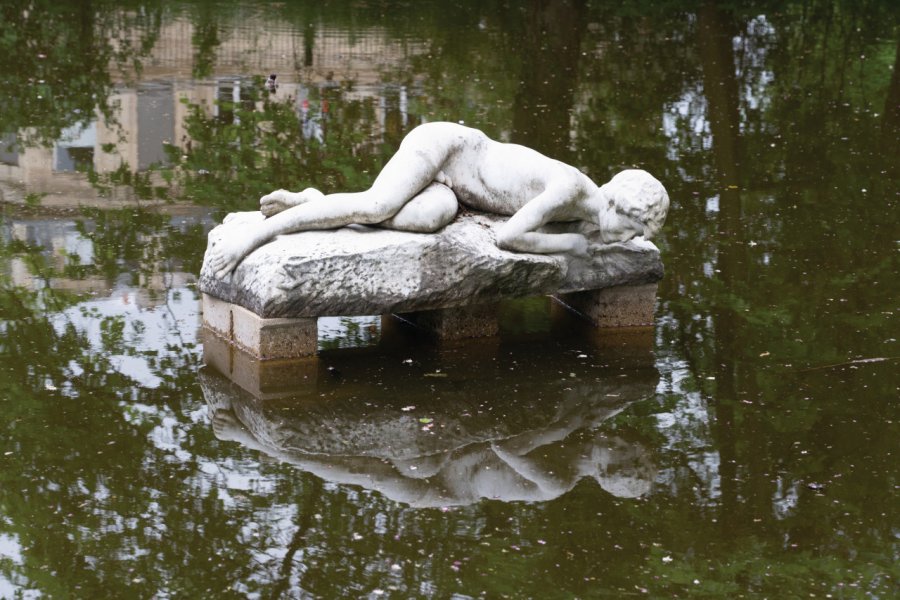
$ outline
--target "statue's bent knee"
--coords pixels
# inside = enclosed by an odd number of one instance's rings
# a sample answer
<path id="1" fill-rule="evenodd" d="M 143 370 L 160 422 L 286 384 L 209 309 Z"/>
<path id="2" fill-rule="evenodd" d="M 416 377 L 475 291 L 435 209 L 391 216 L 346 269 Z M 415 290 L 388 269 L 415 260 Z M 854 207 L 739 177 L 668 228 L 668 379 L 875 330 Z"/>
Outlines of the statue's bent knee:
<path id="1" fill-rule="evenodd" d="M 432 183 L 408 202 L 390 219 L 385 221 L 381 224 L 387 228 L 405 231 L 427 233 L 436 231 L 447 225 L 455 218 L 458 208 L 458 203 L 455 195 L 451 189 L 442 184 Z"/>

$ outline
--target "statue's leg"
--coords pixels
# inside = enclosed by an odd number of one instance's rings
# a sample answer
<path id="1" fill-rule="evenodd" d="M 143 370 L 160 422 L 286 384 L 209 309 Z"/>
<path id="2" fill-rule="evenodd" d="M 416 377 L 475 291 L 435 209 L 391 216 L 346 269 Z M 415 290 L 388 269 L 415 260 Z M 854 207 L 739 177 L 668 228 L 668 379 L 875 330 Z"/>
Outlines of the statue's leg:
<path id="1" fill-rule="evenodd" d="M 327 198 L 328 203 L 347 202 L 356 205 L 353 212 L 360 214 L 359 201 L 368 198 L 371 210 L 362 212 L 374 212 L 374 216 L 366 214 L 366 219 L 354 222 L 369 223 L 386 212 L 391 216 L 425 191 L 426 187 L 436 182 L 453 188 L 452 180 L 441 169 L 447 158 L 458 150 L 459 141 L 457 135 L 446 135 L 442 124 L 431 124 L 417 127 L 405 137 L 397 152 L 388 162 L 376 178 L 371 188 L 365 192 L 332 194 L 326 196 L 316 189 L 310 187 L 298 193 L 280 189 L 260 198 L 261 211 L 267 218 L 293 207 Z M 422 230 L 427 224 L 442 219 L 456 201 L 445 194 L 434 194 L 428 193 L 417 200 L 417 206 L 433 200 L 441 205 L 428 212 L 428 218 L 421 225 L 406 218 L 399 219 L 396 223 L 408 223 L 409 230 Z M 417 208 L 408 214 L 423 214 L 423 208 Z M 439 229 L 444 224 L 433 226 Z"/>
<path id="2" fill-rule="evenodd" d="M 282 211 L 267 220 L 269 230 L 277 233 L 339 227 L 354 223 L 373 225 L 382 223 L 391 219 L 416 197 L 416 208 L 409 210 L 399 222 L 412 230 L 433 230 L 444 225 L 450 211 L 455 214 L 455 195 L 446 185 L 443 191 L 423 192 L 434 183 L 448 157 L 456 150 L 454 139 L 439 135 L 423 135 L 422 128 L 417 128 L 406 137 L 398 150 L 385 165 L 369 189 L 361 192 L 339 193 L 318 196 L 308 201 Z M 433 201 L 439 205 L 429 211 L 425 205 Z M 441 177 L 449 182 L 445 175 Z"/>
<path id="3" fill-rule="evenodd" d="M 378 224 L 378 226 L 394 230 L 424 233 L 429 233 L 439 230 L 451 222 L 455 217 L 458 210 L 458 201 L 452 190 L 444 184 L 438 183 L 432 183 L 409 201 L 391 218 Z"/>
<path id="4" fill-rule="evenodd" d="M 392 219 L 413 199 L 434 182 L 448 157 L 457 149 L 451 136 L 423 135 L 418 128 L 406 137 L 397 153 L 389 160 L 369 190 L 355 193 L 340 193 L 321 196 L 280 211 L 250 227 L 243 227 L 234 235 L 211 243 L 207 251 L 210 265 L 218 278 L 225 278 L 250 252 L 281 234 L 311 230 L 330 229 L 355 224 L 375 225 Z M 452 197 L 453 193 L 448 187 L 446 192 L 426 193 L 421 198 L 423 204 L 437 198 L 442 208 L 424 212 L 412 210 L 399 221 L 412 231 L 435 230 L 445 223 L 450 207 L 448 192 Z"/>

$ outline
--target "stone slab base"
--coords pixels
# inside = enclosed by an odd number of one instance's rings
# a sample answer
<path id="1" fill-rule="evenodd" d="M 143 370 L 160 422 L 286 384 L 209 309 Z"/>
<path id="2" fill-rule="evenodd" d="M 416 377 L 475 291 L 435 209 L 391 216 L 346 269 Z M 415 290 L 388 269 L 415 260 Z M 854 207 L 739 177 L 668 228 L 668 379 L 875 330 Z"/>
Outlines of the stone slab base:
<path id="1" fill-rule="evenodd" d="M 633 286 L 617 286 L 594 291 L 587 291 L 555 296 L 563 303 L 584 316 L 598 327 L 648 327 L 654 325 L 654 317 L 657 287 L 656 283 Z"/>
<path id="2" fill-rule="evenodd" d="M 421 234 L 361 226 L 351 226 L 325 231 L 308 231 L 282 235 L 248 255 L 227 278 L 215 278 L 207 251 L 198 283 L 201 292 L 244 307 L 265 318 L 308 318 L 330 316 L 360 316 L 435 310 L 457 306 L 495 303 L 508 299 L 653 283 L 663 278 L 663 267 L 657 246 L 638 237 L 625 243 L 605 244 L 597 240 L 599 233 L 576 224 L 554 224 L 552 230 L 561 233 L 574 227 L 590 239 L 590 255 L 578 257 L 564 254 L 531 254 L 501 250 L 496 244 L 496 233 L 508 219 L 497 215 L 464 214 L 435 234 Z M 261 212 L 233 213 L 227 222 L 210 232 L 209 243 L 244 235 L 246 227 L 255 227 L 264 220 Z"/>
<path id="3" fill-rule="evenodd" d="M 240 306 L 203 294 L 202 301 L 203 325 L 224 339 L 260 359 L 294 358 L 316 354 L 318 338 L 317 318 L 263 318 Z"/>

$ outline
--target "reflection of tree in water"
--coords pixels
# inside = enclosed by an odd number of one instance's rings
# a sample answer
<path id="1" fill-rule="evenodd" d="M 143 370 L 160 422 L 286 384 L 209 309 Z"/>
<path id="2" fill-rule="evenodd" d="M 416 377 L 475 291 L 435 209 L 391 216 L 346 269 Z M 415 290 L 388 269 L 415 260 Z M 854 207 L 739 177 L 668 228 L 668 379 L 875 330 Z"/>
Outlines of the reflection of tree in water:
<path id="1" fill-rule="evenodd" d="M 59 139 L 64 129 L 77 124 L 87 124 L 95 118 L 98 109 L 109 123 L 115 123 L 115 109 L 106 103 L 113 90 L 113 69 L 119 68 L 127 74 L 140 68 L 140 60 L 149 53 L 159 34 L 161 6 L 138 3 L 138 10 L 129 11 L 124 3 L 107 1 L 63 3 L 40 0 L 36 2 L 4 2 L 0 7 L 0 53 L 4 58 L 0 66 L 0 79 L 6 91 L 0 95 L 0 133 L 18 133 L 28 127 L 28 138 L 18 142 L 50 144 Z"/>
<path id="2" fill-rule="evenodd" d="M 222 41 L 220 33 L 220 20 L 222 7 L 210 2 L 199 2 L 196 11 L 192 14 L 194 22 L 194 30 L 191 38 L 195 49 L 194 59 L 192 65 L 192 76 L 197 79 L 202 79 L 211 75 L 216 62 L 216 52 Z"/>
<path id="3" fill-rule="evenodd" d="M 170 158 L 177 167 L 171 172 L 176 178 L 181 198 L 197 203 L 230 208 L 256 209 L 260 196 L 277 188 L 300 189 L 312 186 L 326 190 L 361 189 L 369 185 L 394 149 L 378 146 L 379 134 L 374 116 L 375 100 L 370 98 L 349 100 L 344 96 L 348 89 L 332 86 L 310 90 L 307 103 L 318 107 L 327 106 L 327 132 L 320 141 L 316 135 L 303 136 L 304 118 L 311 119 L 292 98 L 278 99 L 262 93 L 263 86 L 259 83 L 248 88 L 249 105 L 221 102 L 222 109 L 235 117 L 226 121 L 207 114 L 201 105 L 191 105 L 186 127 L 191 142 L 188 148 L 171 147 Z M 325 115 L 313 115 L 321 120 Z"/>
<path id="4" fill-rule="evenodd" d="M 700 15 L 635 5 L 588 7 L 573 111 L 575 157 L 595 174 L 627 164 L 643 164 L 670 184 L 674 208 L 662 240 L 667 264 L 658 349 L 687 359 L 680 388 L 665 380 L 660 399 L 622 414 L 644 432 L 661 436 L 654 412 L 678 408 L 687 390 L 702 401 L 715 398 L 708 425 L 684 425 L 690 435 L 659 457 L 671 485 L 648 502 L 615 502 L 586 482 L 553 501 L 526 506 L 493 502 L 449 512 L 405 509 L 366 491 L 336 489 L 283 465 L 257 464 L 253 452 L 217 443 L 208 427 L 192 428 L 192 412 L 200 406 L 193 353 L 167 357 L 160 388 L 144 389 L 114 370 L 78 329 L 45 318 L 79 300 L 60 292 L 31 293 L 6 285 L 0 293 L 4 428 L 0 531 L 22 544 L 22 565 L 0 560 L 6 578 L 41 587 L 48 596 L 104 596 L 127 585 L 136 596 L 235 594 L 236 581 L 275 596 L 298 581 L 315 596 L 338 597 L 360 583 L 395 583 L 403 589 L 482 590 L 513 595 L 526 584 L 583 595 L 632 592 L 636 581 L 648 581 L 651 594 L 806 596 L 812 590 L 892 591 L 890 553 L 894 507 L 896 415 L 881 399 L 895 397 L 895 363 L 870 363 L 823 369 L 882 347 L 892 336 L 896 280 L 894 191 L 895 137 L 879 133 L 895 121 L 897 61 L 895 2 L 816 2 L 733 11 L 721 4 L 720 53 L 735 31 L 744 42 L 764 12 L 773 35 L 757 32 L 758 43 L 730 47 L 736 70 L 717 72 L 698 44 Z M 372 177 L 393 148 L 354 145 L 371 139 L 371 105 L 361 101 L 342 106 L 336 90 L 331 110 L 347 110 L 346 126 L 334 119 L 327 134 L 345 136 L 324 148 L 300 141 L 295 108 L 271 106 L 230 126 L 197 115 L 194 133 L 209 146 L 190 149 L 182 196 L 216 206 L 238 201 L 250 209 L 263 191 L 307 184 L 354 188 Z M 37 49 L 4 34 L 3 81 L 21 93 L 0 98 L 3 131 L 34 125 L 47 140 L 90 113 L 109 85 L 101 38 L 78 39 L 87 9 L 38 3 L 26 23 L 16 2 L 3 4 L 0 30 L 39 39 Z M 495 134 L 508 129 L 523 59 L 497 48 L 514 46 L 503 25 L 524 17 L 488 1 L 481 12 L 457 4 L 428 13 L 435 28 L 434 60 L 421 60 L 428 98 L 415 101 L 430 118 L 461 118 Z M 122 214 L 98 240 L 106 256 L 96 264 L 111 275 L 134 266 L 127 245 L 144 243 Z M 687 122 L 679 122 L 675 139 L 660 129 L 660 115 L 689 95 L 709 145 L 698 142 Z M 711 127 L 718 97 L 709 86 L 729 86 L 726 76 L 736 80 L 739 132 Z M 242 493 L 223 484 L 231 467 L 272 487 Z M 204 238 L 198 230 L 173 246 L 186 262 L 199 260 Z M 729 134 L 738 138 L 737 164 L 725 157 Z M 3 249 L 38 264 L 41 258 L 10 244 Z M 412 27 L 403 10 L 388 28 Z M 119 332 L 110 321 L 107 343 L 118 346 Z M 270 548 L 287 550 L 282 559 L 265 558 Z M 761 92 L 751 107 L 747 87 Z M 284 13 L 310 7 L 289 4 Z M 79 43 L 98 51 L 82 55 Z"/>
<path id="5" fill-rule="evenodd" d="M 858 506 L 855 489 L 882 489 L 877 501 L 891 502 L 882 477 L 891 470 L 877 457 L 890 450 L 882 444 L 888 434 L 875 405 L 850 409 L 833 399 L 851 397 L 863 374 L 805 371 L 810 364 L 840 363 L 856 349 L 877 348 L 889 334 L 884 292 L 895 261 L 877 249 L 890 246 L 891 226 L 870 226 L 884 216 L 884 204 L 871 199 L 890 197 L 892 184 L 879 143 L 880 109 L 887 78 L 864 58 L 888 54 L 887 45 L 879 42 L 893 9 L 883 3 L 871 3 L 864 12 L 843 3 L 818 2 L 760 17 L 751 10 L 736 12 L 710 2 L 697 11 L 695 36 L 712 154 L 691 172 L 692 161 L 680 164 L 692 178 L 673 212 L 692 237 L 669 237 L 667 259 L 674 275 L 663 282 L 677 326 L 664 328 L 664 337 L 679 344 L 710 403 L 720 489 L 713 502 L 722 535 L 753 537 L 761 530 L 779 531 L 794 543 L 826 546 L 833 530 L 853 527 L 854 517 L 842 510 L 816 512 L 819 490 L 807 482 L 837 477 L 829 496 L 835 505 Z M 873 445 L 871 459 L 882 465 L 879 475 L 850 468 L 844 451 L 855 435 Z M 864 378 L 878 389 L 868 398 L 888 397 L 892 385 L 884 367 L 874 364 Z M 809 575 L 829 572 L 828 563 L 810 556 L 798 560 L 796 565 Z M 876 546 L 889 534 L 874 531 L 856 543 Z M 731 556 L 736 569 L 754 572 L 747 555 Z M 878 581 L 877 568 L 850 562 L 871 581 Z M 853 308 L 834 305 L 834 297 L 854 297 Z M 799 594 L 804 585 L 785 575 L 785 585 Z M 797 518 L 785 517 L 785 505 L 797 506 Z M 824 574 L 825 587 L 836 585 L 835 577 Z M 762 542 L 756 552 L 776 551 Z M 813 518 L 828 520 L 832 525 L 814 524 Z M 714 196 L 713 205 L 698 201 Z M 822 319 L 834 319 L 833 329 Z"/>
<path id="6" fill-rule="evenodd" d="M 149 510 L 147 496 L 177 494 L 177 490 L 167 488 L 166 478 L 190 478 L 197 468 L 193 464 L 169 460 L 169 451 L 146 442 L 169 411 L 167 398 L 178 397 L 189 384 L 191 370 L 196 368 L 196 353 L 187 345 L 153 363 L 151 354 L 160 355 L 159 348 L 147 353 L 161 381 L 156 389 L 143 389 L 114 363 L 113 353 L 139 354 L 148 350 L 122 343 L 121 323 L 93 314 L 86 304 L 82 316 L 65 316 L 86 299 L 82 296 L 44 286 L 33 291 L 15 285 L 7 275 L 6 262 L 13 259 L 26 261 L 36 277 L 47 280 L 57 275 L 41 248 L 16 242 L 0 245 L 0 329 L 0 380 L 3 391 L 0 401 L 6 424 L 0 436 L 4 451 L 0 473 L 0 501 L 4 516 L 0 529 L 6 540 L 15 540 L 22 550 L 19 562 L 0 560 L 0 572 L 7 581 L 53 596 L 64 596 L 76 588 L 80 595 L 99 596 L 129 580 L 136 590 L 149 584 L 146 595 L 160 589 L 151 572 L 134 562 L 114 560 L 113 556 L 131 556 L 137 548 L 158 545 L 160 554 L 171 548 L 159 519 L 179 521 L 192 530 L 209 516 L 210 533 L 225 528 L 214 502 L 186 498 L 179 509 L 162 504 L 159 511 Z M 96 322 L 100 328 L 99 345 L 94 344 L 85 323 Z"/>
<path id="7" fill-rule="evenodd" d="M 579 83 L 579 63 L 582 56 L 582 41 L 586 23 L 586 9 L 584 0 L 566 0 L 562 1 L 542 1 L 529 3 L 526 13 L 521 53 L 529 58 L 521 66 L 519 87 L 515 95 L 511 141 L 535 148 L 548 155 L 568 163 L 572 161 L 570 133 L 574 100 Z"/>

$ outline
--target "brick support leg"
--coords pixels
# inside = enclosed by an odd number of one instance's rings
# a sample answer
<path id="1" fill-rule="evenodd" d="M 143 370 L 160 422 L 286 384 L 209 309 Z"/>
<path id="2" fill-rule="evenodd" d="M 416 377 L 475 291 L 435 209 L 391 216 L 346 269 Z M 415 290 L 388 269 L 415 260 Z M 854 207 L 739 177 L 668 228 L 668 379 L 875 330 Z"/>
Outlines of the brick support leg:
<path id="1" fill-rule="evenodd" d="M 262 360 L 294 358 L 316 354 L 318 338 L 317 318 L 263 318 L 240 306 L 203 294 L 202 299 L 203 322 L 204 326 L 226 340 Z"/>
<path id="2" fill-rule="evenodd" d="M 487 304 L 407 313 L 401 316 L 415 323 L 419 328 L 428 332 L 440 340 L 450 340 L 471 338 L 492 337 L 499 335 L 498 304 Z"/>
<path id="3" fill-rule="evenodd" d="M 657 287 L 656 283 L 636 286 L 619 286 L 593 291 L 586 291 L 560 295 L 559 299 L 568 306 L 583 315 L 598 327 L 632 327 L 653 326 Z"/>

